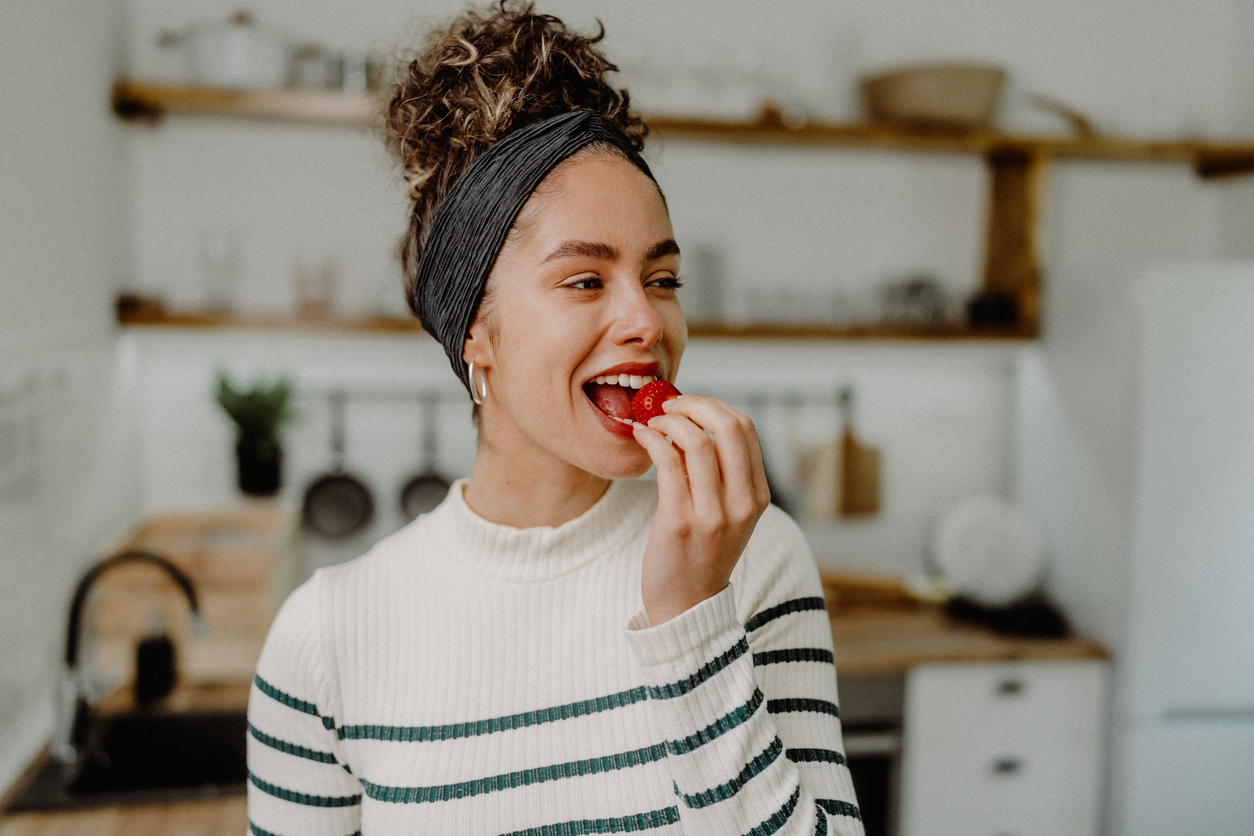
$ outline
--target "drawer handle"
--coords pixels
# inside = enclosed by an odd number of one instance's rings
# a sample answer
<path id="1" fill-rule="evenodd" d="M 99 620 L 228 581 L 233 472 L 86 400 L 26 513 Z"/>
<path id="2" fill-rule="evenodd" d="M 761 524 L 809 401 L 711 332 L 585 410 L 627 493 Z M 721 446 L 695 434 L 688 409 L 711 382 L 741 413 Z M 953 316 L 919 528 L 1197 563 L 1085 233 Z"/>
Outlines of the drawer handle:
<path id="1" fill-rule="evenodd" d="M 990 770 L 994 775 L 1001 776 L 1010 776 L 1018 774 L 1022 769 L 1023 764 L 1021 760 L 1017 758 L 999 758 L 994 760 Z"/>
<path id="2" fill-rule="evenodd" d="M 1026 685 L 1022 680 L 1014 679 L 1007 679 L 1002 681 L 998 684 L 997 691 L 998 696 L 1007 697 L 1021 696 L 1026 689 Z"/>

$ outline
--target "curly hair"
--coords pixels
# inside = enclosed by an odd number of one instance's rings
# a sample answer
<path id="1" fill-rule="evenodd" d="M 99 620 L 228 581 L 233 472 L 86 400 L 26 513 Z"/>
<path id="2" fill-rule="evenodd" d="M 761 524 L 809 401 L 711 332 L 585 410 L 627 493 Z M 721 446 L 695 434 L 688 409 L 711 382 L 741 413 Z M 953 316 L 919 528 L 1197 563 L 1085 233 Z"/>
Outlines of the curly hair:
<path id="1" fill-rule="evenodd" d="M 454 183 L 477 156 L 511 130 L 567 112 L 584 109 L 599 113 L 624 131 L 637 151 L 643 148 L 648 129 L 642 119 L 631 110 L 628 91 L 612 87 L 604 76 L 617 68 L 595 47 L 604 37 L 603 26 L 595 36 L 577 35 L 555 16 L 536 14 L 532 3 L 501 0 L 489 15 L 472 10 L 455 20 L 447 30 L 434 32 L 423 50 L 396 74 L 399 80 L 385 108 L 384 140 L 401 165 L 413 206 L 408 227 L 398 246 L 408 301 L 414 307 L 413 281 L 433 217 Z"/>

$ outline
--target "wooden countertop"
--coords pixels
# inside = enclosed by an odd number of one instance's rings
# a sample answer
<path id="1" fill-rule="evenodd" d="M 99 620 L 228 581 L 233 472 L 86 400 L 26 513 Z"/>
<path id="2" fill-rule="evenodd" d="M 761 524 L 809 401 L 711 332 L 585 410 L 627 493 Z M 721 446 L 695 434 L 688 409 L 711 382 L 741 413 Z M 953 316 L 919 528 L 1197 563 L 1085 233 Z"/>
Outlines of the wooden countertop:
<path id="1" fill-rule="evenodd" d="M 180 683 L 161 705 L 160 710 L 175 712 L 210 711 L 246 709 L 252 682 L 222 683 Z M 131 687 L 127 686 L 118 689 L 97 704 L 96 711 L 102 714 L 127 713 L 137 708 Z"/>
<path id="2" fill-rule="evenodd" d="M 203 801 L 188 801 L 165 805 L 151 805 L 127 807 L 109 807 L 70 811 L 25 813 L 0 817 L 0 836 L 129 836 L 241 836 L 248 831 L 246 797 L 236 797 Z"/>
<path id="3" fill-rule="evenodd" d="M 980 662 L 1108 659 L 1110 654 L 1100 645 L 1079 635 L 1061 639 L 1030 638 L 1002 635 L 984 627 L 958 622 L 948 618 L 940 607 L 928 605 L 889 607 L 864 606 L 836 609 L 831 618 L 836 667 L 839 675 L 848 676 L 903 673 L 915 665 L 931 663 L 976 663 Z"/>

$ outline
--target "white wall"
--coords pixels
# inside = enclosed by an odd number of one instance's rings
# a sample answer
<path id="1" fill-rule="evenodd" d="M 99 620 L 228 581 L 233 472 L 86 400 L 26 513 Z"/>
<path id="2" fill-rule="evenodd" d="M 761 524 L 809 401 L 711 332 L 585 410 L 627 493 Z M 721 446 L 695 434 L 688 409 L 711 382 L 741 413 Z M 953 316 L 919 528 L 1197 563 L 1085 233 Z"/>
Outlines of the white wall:
<path id="1" fill-rule="evenodd" d="M 112 0 L 4 4 L 0 8 L 0 190 L 0 290 L 5 301 L 0 307 L 0 578 L 0 788 L 7 785 L 48 736 L 52 704 L 52 686 L 72 583 L 101 542 L 133 518 L 137 502 L 128 447 L 118 441 L 127 424 L 124 381 L 116 378 L 112 347 L 111 301 L 115 289 L 129 272 L 128 178 L 123 133 L 109 112 L 108 89 L 121 64 L 123 4 Z"/>

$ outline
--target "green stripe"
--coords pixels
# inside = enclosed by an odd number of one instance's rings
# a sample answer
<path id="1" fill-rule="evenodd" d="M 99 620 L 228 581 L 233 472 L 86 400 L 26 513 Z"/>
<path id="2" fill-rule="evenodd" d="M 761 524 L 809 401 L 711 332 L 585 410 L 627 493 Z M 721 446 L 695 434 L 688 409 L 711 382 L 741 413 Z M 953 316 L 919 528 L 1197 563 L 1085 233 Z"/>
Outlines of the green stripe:
<path id="1" fill-rule="evenodd" d="M 491 792 L 573 777 L 579 777 L 624 769 L 662 760 L 667 756 L 664 743 L 651 746 L 619 754 L 519 771 L 486 778 L 452 784 L 423 787 L 393 787 L 374 784 L 364 779 L 360 779 L 367 796 L 374 800 L 392 803 L 424 803 L 471 797 Z"/>
<path id="2" fill-rule="evenodd" d="M 257 675 L 255 675 L 254 682 L 262 693 L 281 703 L 298 711 L 317 717 L 322 717 L 315 704 L 294 697 L 276 688 Z"/>
<path id="3" fill-rule="evenodd" d="M 839 708 L 833 703 L 823 700 L 804 698 L 784 698 L 786 699 L 772 700 L 768 701 L 767 706 L 768 712 L 773 714 L 797 712 L 812 712 L 829 714 L 839 718 Z"/>
<path id="4" fill-rule="evenodd" d="M 288 754 L 323 763 L 334 764 L 339 763 L 332 753 L 309 749 L 271 736 L 261 731 L 249 723 L 248 728 L 251 735 L 261 743 Z"/>
<path id="5" fill-rule="evenodd" d="M 824 599 L 820 597 L 810 597 L 789 600 L 755 614 L 745 625 L 746 632 L 753 632 L 774 619 L 797 612 L 826 609 Z"/>
<path id="6" fill-rule="evenodd" d="M 834 750 L 814 748 L 798 748 L 786 750 L 785 755 L 788 759 L 794 762 L 803 762 L 807 763 L 822 762 L 846 765 L 847 761 L 843 753 Z"/>
<path id="7" fill-rule="evenodd" d="M 691 795 L 680 794 L 686 807 L 696 809 L 703 808 L 732 797 L 750 780 L 777 760 L 782 750 L 783 744 L 779 738 L 775 737 L 771 744 L 746 765 L 739 775 L 725 783 L 699 793 Z"/>
<path id="8" fill-rule="evenodd" d="M 578 820 L 512 832 L 503 836 L 581 836 L 585 834 L 597 834 L 640 831 L 677 823 L 681 820 L 677 806 L 629 816 L 590 820 Z"/>
<path id="9" fill-rule="evenodd" d="M 251 783 L 262 791 L 283 800 L 308 806 L 327 808 L 335 808 L 353 806 L 360 804 L 362 798 L 360 794 L 348 796 L 333 797 L 310 795 L 293 791 L 265 782 L 250 771 L 248 776 Z"/>
<path id="10" fill-rule="evenodd" d="M 816 817 L 815 836 L 826 836 L 828 830 L 827 817 L 821 808 L 816 808 Z"/>
<path id="11" fill-rule="evenodd" d="M 800 787 L 798 787 L 788 801 L 775 813 L 769 818 L 747 833 L 746 836 L 768 836 L 777 832 L 789 819 L 799 800 Z"/>
<path id="12" fill-rule="evenodd" d="M 719 737 L 746 722 L 760 707 L 764 699 L 763 693 L 755 687 L 755 693 L 746 704 L 735 709 L 700 731 L 679 741 L 667 741 L 668 752 L 673 755 L 683 755 Z"/>
<path id="13" fill-rule="evenodd" d="M 249 819 L 249 831 L 256 836 L 278 836 L 259 827 Z M 349 835 L 350 836 L 362 836 L 360 829 Z"/>
<path id="14" fill-rule="evenodd" d="M 790 662 L 817 662 L 834 664 L 833 652 L 820 648 L 791 648 L 763 652 L 753 654 L 753 665 L 758 666 Z"/>
<path id="15" fill-rule="evenodd" d="M 482 735 L 590 715 L 630 705 L 647 700 L 648 693 L 644 685 L 633 689 L 601 697 L 538 710 L 479 721 L 432 726 L 407 726 L 355 725 L 341 727 L 337 732 L 340 739 L 366 739 L 403 742 L 423 742 L 449 740 Z"/>
<path id="16" fill-rule="evenodd" d="M 859 808 L 855 805 L 845 801 L 830 799 L 817 799 L 816 803 L 828 813 L 834 815 L 842 815 L 861 820 L 861 816 Z"/>
<path id="17" fill-rule="evenodd" d="M 692 676 L 674 683 L 658 687 L 650 686 L 648 691 L 650 699 L 667 699 L 677 697 L 689 692 L 748 652 L 748 642 L 743 636 L 735 645 L 706 664 Z"/>

